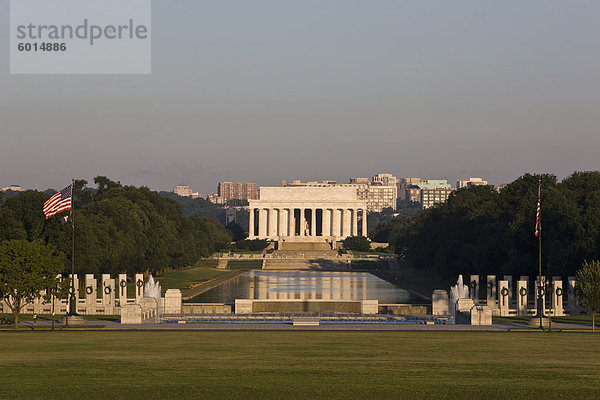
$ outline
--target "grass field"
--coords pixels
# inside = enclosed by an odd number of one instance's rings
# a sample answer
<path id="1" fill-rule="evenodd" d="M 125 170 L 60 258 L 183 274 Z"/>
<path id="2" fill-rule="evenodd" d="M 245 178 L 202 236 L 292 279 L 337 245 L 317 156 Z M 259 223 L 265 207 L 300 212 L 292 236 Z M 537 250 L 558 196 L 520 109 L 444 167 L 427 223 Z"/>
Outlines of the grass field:
<path id="1" fill-rule="evenodd" d="M 163 296 L 167 289 L 185 289 L 189 288 L 191 283 L 195 284 L 203 282 L 225 275 L 231 272 L 226 270 L 216 268 L 217 262 L 216 260 L 203 260 L 192 267 L 184 269 L 172 271 L 165 273 L 154 278 L 161 283 Z M 134 296 L 133 285 L 131 283 L 131 295 Z"/>
<path id="2" fill-rule="evenodd" d="M 591 399 L 600 397 L 600 335 L 565 333 L 389 332 L 264 332 L 256 331 L 214 332 L 164 331 L 126 332 L 41 332 L 1 333 L 2 368 L 0 374 L 0 399 L 58 399 L 69 398 L 102 399 L 124 398 L 169 399 L 328 399 L 339 398 L 362 399 L 380 398 L 491 399 Z"/>

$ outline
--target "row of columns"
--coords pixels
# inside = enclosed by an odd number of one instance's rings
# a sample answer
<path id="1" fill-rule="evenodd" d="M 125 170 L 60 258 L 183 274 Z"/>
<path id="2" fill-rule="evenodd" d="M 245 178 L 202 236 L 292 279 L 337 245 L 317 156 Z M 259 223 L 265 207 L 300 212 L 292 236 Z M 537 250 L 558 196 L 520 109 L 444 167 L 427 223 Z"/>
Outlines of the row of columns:
<path id="1" fill-rule="evenodd" d="M 366 210 L 359 208 L 251 208 L 249 223 L 250 237 L 257 236 L 263 238 L 267 237 L 294 236 L 317 236 L 317 210 L 320 210 L 321 236 L 334 236 L 338 237 L 359 236 L 367 236 Z M 255 231 L 255 210 L 258 210 L 258 236 Z M 296 232 L 296 211 L 298 211 L 299 219 L 299 230 Z M 361 233 L 358 228 L 359 213 L 361 213 L 362 219 Z M 310 224 L 307 223 L 307 210 L 310 214 Z"/>

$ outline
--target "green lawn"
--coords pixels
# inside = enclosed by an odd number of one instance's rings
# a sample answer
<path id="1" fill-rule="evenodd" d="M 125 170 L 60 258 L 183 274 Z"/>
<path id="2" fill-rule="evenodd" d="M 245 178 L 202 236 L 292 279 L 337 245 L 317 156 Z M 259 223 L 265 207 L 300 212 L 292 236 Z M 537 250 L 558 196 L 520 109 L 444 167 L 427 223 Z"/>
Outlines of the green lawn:
<path id="1" fill-rule="evenodd" d="M 202 262 L 197 264 L 193 267 L 169 272 L 154 278 L 159 281 L 161 285 L 163 296 L 167 289 L 188 289 L 193 282 L 194 284 L 204 282 L 221 276 L 231 272 L 231 271 L 216 268 L 217 262 L 216 260 L 207 260 L 213 263 Z M 131 295 L 134 295 L 133 290 Z"/>
<path id="2" fill-rule="evenodd" d="M 600 397 L 600 335 L 568 333 L 384 332 L 304 332 L 300 331 L 206 332 L 173 331 L 121 332 L 71 332 L 4 332 L 0 342 L 2 365 L 0 376 L 0 399 L 55 399 L 74 398 L 97 399 L 336 399 L 419 399 L 423 398 L 442 399 L 591 399 Z"/>

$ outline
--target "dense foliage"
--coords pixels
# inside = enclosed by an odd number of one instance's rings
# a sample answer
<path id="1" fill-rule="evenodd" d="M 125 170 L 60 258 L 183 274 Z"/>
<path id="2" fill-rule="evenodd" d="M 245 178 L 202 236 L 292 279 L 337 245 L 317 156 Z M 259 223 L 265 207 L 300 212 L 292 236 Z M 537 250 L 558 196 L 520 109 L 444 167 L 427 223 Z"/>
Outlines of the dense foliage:
<path id="1" fill-rule="evenodd" d="M 538 241 L 534 234 L 539 176 L 526 174 L 499 191 L 490 186 L 477 186 L 458 190 L 445 202 L 429 209 L 409 221 L 403 218 L 394 219 L 388 226 L 380 226 L 374 234 L 380 234 L 379 240 L 386 235 L 392 248 L 398 255 L 407 259 L 417 268 L 437 270 L 447 276 L 462 274 L 508 274 L 535 275 L 538 267 Z M 558 184 L 554 175 L 542 175 L 542 261 L 544 273 L 548 272 L 552 275 L 574 275 L 585 259 L 600 259 L 600 172 L 576 172 Z"/>
<path id="2" fill-rule="evenodd" d="M 593 261 L 584 261 L 582 268 L 578 271 L 576 276 L 577 282 L 577 293 L 584 307 L 592 316 L 592 330 L 595 331 L 595 316 L 598 311 L 600 311 L 600 261 L 595 260 Z"/>
<path id="3" fill-rule="evenodd" d="M 343 248 L 347 250 L 360 251 L 365 252 L 370 250 L 370 244 L 369 240 L 365 237 L 361 236 L 350 236 L 343 240 Z"/>
<path id="4" fill-rule="evenodd" d="M 217 220 L 211 218 L 187 217 L 182 213 L 181 206 L 174 201 L 161 196 L 145 187 L 124 186 L 105 177 L 95 177 L 96 189 L 86 188 L 87 181 L 76 181 L 74 191 L 74 211 L 76 272 L 83 273 L 155 272 L 165 268 L 177 268 L 194 264 L 199 258 L 209 256 L 215 251 L 229 246 L 232 236 Z M 6 199 L 0 210 L 0 242 L 13 239 L 33 241 L 38 240 L 54 245 L 70 259 L 71 253 L 71 224 L 61 224 L 63 214 L 46 220 L 42 212 L 42 205 L 49 198 L 48 194 L 36 191 L 26 191 L 17 196 Z"/>
<path id="5" fill-rule="evenodd" d="M 15 330 L 18 326 L 19 316 L 23 307 L 35 299 L 41 290 L 55 289 L 60 285 L 57 276 L 63 269 L 65 260 L 63 254 L 57 251 L 53 245 L 46 246 L 40 241 L 30 242 L 26 240 L 9 240 L 0 243 L 0 300 L 4 300 L 13 313 Z"/>
<path id="6" fill-rule="evenodd" d="M 258 239 L 254 239 L 252 240 L 246 239 L 235 242 L 234 249 L 249 251 L 261 251 L 265 249 L 269 244 L 268 240 Z"/>

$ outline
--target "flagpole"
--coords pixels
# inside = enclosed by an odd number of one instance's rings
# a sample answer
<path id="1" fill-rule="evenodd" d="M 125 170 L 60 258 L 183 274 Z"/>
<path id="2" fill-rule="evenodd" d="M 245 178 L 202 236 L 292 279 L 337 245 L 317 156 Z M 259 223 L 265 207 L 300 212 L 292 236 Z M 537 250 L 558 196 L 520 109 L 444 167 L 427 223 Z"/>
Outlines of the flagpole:
<path id="1" fill-rule="evenodd" d="M 541 234 L 542 236 L 541 229 L 541 176 L 539 180 L 538 191 L 538 206 L 539 208 L 538 225 L 536 228 L 538 229 L 538 258 L 539 274 L 538 303 L 538 311 L 539 317 L 540 329 L 543 329 L 543 302 L 544 300 L 542 296 L 543 295 L 542 274 L 542 265 Z"/>
<path id="2" fill-rule="evenodd" d="M 77 314 L 77 299 L 75 295 L 75 288 L 74 284 L 75 280 L 75 269 L 74 267 L 75 263 L 74 258 L 75 248 L 74 244 L 75 236 L 75 232 L 73 216 L 74 198 L 74 179 L 73 177 L 71 188 L 71 200 L 72 202 L 70 212 L 70 217 L 72 228 L 72 249 L 71 266 L 72 272 L 71 289 L 70 306 L 69 315 L 73 316 Z"/>

